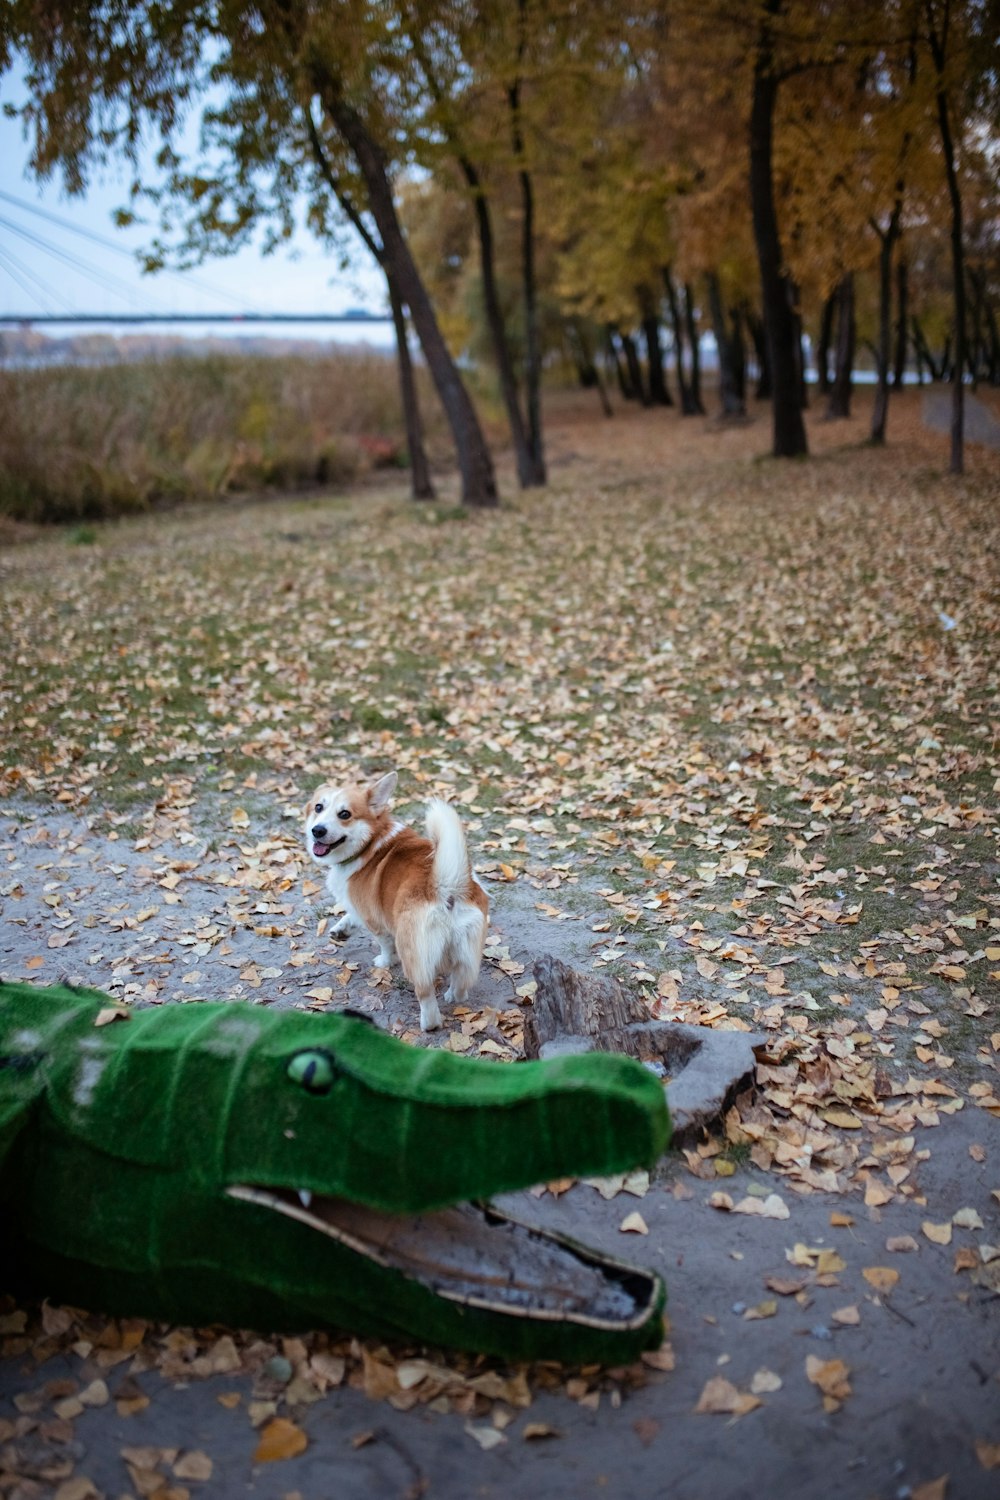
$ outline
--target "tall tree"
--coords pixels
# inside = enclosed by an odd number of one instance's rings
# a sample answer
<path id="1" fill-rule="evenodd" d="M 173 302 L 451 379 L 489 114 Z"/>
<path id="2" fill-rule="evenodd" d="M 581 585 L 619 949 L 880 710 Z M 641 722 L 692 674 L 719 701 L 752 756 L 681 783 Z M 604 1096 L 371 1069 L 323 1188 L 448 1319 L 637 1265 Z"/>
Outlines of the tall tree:
<path id="1" fill-rule="evenodd" d="M 840 281 L 835 296 L 837 331 L 836 335 L 834 376 L 830 388 L 826 414 L 829 419 L 847 419 L 850 413 L 856 339 L 855 300 L 855 278 L 853 272 L 847 272 Z"/>
<path id="2" fill-rule="evenodd" d="M 800 392 L 799 338 L 791 280 L 783 257 L 774 187 L 774 127 L 781 73 L 775 54 L 775 24 L 784 10 L 782 0 L 765 0 L 754 51 L 752 93 L 749 130 L 749 169 L 752 218 L 760 270 L 765 329 L 770 361 L 773 415 L 773 452 L 776 457 L 800 457 L 808 452 Z"/>
<path id="3" fill-rule="evenodd" d="M 429 102 L 425 130 L 432 144 L 427 164 L 440 163 L 442 141 L 464 180 L 472 206 L 478 245 L 484 311 L 514 448 L 519 483 L 523 489 L 546 483 L 540 407 L 540 368 L 535 301 L 533 197 L 531 178 L 523 161 L 525 148 L 521 120 L 519 67 L 522 59 L 517 57 L 513 73 L 499 84 L 510 116 L 511 137 L 524 208 L 522 235 L 522 267 L 525 329 L 527 412 L 523 411 L 499 281 L 493 205 L 489 179 L 497 164 L 496 129 L 484 144 L 470 124 L 484 112 L 482 95 L 494 81 L 479 59 L 466 56 L 480 30 L 470 25 L 462 7 L 424 2 L 401 6 L 401 19 Z M 470 77 L 477 77 L 474 102 L 468 99 Z"/>
<path id="4" fill-rule="evenodd" d="M 924 38 L 929 51 L 934 73 L 934 98 L 951 214 L 950 235 L 954 313 L 955 354 L 950 435 L 950 471 L 958 475 L 964 471 L 964 386 L 966 355 L 966 301 L 963 232 L 963 209 L 953 123 L 955 103 L 955 54 L 962 41 L 956 37 L 959 5 L 951 0 L 924 0 L 923 17 L 925 28 Z"/>
<path id="5" fill-rule="evenodd" d="M 310 112 L 307 121 L 310 141 L 318 168 L 331 189 L 341 210 L 366 248 L 385 273 L 396 340 L 401 399 L 406 430 L 413 498 L 419 500 L 436 498 L 424 442 L 423 427 L 406 323 L 406 310 L 392 276 L 387 272 L 383 249 L 354 203 L 349 190 L 335 170 Z"/>

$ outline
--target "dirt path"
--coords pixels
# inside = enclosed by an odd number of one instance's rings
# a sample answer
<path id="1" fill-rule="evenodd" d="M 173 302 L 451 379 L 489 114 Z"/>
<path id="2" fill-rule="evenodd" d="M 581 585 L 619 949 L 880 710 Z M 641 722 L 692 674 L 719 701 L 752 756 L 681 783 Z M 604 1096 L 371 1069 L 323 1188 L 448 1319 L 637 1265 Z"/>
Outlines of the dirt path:
<path id="1" fill-rule="evenodd" d="M 964 401 L 965 413 L 964 418 L 966 439 L 971 442 L 984 444 L 994 449 L 1000 448 L 1000 421 L 985 403 L 970 392 L 966 392 Z M 950 432 L 951 420 L 951 390 L 945 387 L 935 387 L 923 394 L 923 420 L 927 426 L 938 432 Z"/>

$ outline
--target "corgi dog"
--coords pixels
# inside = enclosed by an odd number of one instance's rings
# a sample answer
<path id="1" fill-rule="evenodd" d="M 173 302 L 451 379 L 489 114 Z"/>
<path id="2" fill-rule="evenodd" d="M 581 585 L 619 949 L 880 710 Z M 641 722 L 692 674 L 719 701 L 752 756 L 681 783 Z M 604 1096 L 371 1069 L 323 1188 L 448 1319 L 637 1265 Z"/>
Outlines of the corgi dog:
<path id="1" fill-rule="evenodd" d="M 462 824 L 453 808 L 437 798 L 426 804 L 426 838 L 390 815 L 390 801 L 398 779 L 393 770 L 372 784 L 322 785 L 309 801 L 305 823 L 306 844 L 313 860 L 325 868 L 327 891 L 347 913 L 331 930 L 338 937 L 361 924 L 377 939 L 376 965 L 388 967 L 397 951 L 406 979 L 413 985 L 420 1007 L 421 1028 L 428 1032 L 444 1024 L 436 995 L 436 978 L 448 977 L 445 1001 L 465 1001 L 479 974 L 488 923 L 488 895 L 471 871 Z"/>

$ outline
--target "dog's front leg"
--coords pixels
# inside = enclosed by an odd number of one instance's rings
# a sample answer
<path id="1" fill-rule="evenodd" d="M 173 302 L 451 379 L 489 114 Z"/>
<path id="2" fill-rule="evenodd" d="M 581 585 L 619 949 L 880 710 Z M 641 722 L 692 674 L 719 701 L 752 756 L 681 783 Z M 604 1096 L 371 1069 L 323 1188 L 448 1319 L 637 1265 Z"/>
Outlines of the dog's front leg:
<path id="1" fill-rule="evenodd" d="M 344 937 L 358 926 L 360 925 L 355 917 L 349 911 L 340 917 L 330 929 L 330 936 L 334 938 Z"/>

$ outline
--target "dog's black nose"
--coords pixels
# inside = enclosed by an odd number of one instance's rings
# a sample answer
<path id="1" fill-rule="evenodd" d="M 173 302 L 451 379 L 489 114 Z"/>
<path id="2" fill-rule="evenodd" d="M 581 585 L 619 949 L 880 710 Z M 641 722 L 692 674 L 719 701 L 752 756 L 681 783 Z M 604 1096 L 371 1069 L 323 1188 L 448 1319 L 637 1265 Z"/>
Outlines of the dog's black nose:
<path id="1" fill-rule="evenodd" d="M 326 825 L 318 824 L 313 826 L 311 832 L 314 839 L 321 841 L 326 837 L 327 832 Z"/>

